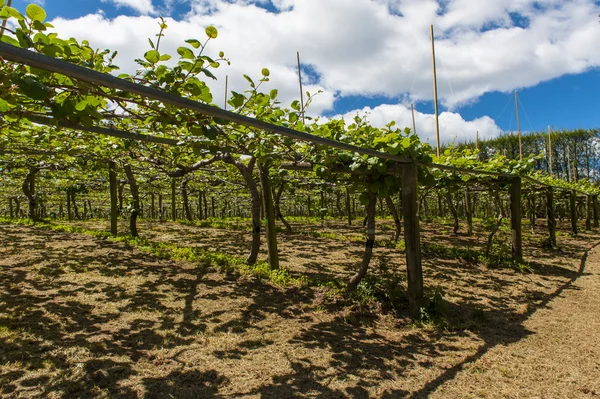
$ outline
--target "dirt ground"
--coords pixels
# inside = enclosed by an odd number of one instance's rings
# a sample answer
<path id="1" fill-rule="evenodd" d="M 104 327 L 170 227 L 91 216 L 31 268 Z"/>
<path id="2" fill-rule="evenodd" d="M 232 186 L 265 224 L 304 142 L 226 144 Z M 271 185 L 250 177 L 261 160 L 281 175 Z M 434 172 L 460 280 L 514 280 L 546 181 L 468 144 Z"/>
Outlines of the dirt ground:
<path id="1" fill-rule="evenodd" d="M 55 232 L 40 228 L 0 224 L 0 395 L 9 398 L 101 398 L 106 397 L 143 398 L 288 398 L 299 397 L 342 398 L 587 398 L 600 397 L 600 249 L 585 252 L 600 240 L 598 232 L 582 232 L 576 239 L 561 231 L 558 251 L 542 247 L 543 227 L 526 236 L 524 251 L 534 273 L 492 268 L 460 258 L 461 251 L 450 253 L 424 252 L 425 286 L 443 289 L 448 306 L 447 327 L 415 326 L 403 314 L 375 313 L 342 305 L 316 288 L 282 288 L 247 277 L 232 279 L 212 268 L 155 258 L 123 244 L 86 235 Z M 364 244 L 353 239 L 360 236 L 360 227 L 346 227 L 342 222 L 328 221 L 326 227 L 294 225 L 304 231 L 311 229 L 341 238 L 312 237 L 300 234 L 279 234 L 282 264 L 293 273 L 328 279 L 346 279 L 356 270 Z M 241 256 L 246 254 L 249 236 L 245 231 L 203 228 L 169 223 L 141 222 L 140 233 L 154 241 L 174 242 Z M 483 242 L 481 231 L 473 237 L 451 235 L 448 225 L 423 223 L 423 245 L 427 248 L 481 249 Z M 402 272 L 406 267 L 400 250 L 378 247 L 375 252 L 373 271 L 386 264 Z M 86 227 L 106 229 L 106 223 L 86 222 Z M 390 228 L 380 228 L 387 239 L 391 234 Z"/>

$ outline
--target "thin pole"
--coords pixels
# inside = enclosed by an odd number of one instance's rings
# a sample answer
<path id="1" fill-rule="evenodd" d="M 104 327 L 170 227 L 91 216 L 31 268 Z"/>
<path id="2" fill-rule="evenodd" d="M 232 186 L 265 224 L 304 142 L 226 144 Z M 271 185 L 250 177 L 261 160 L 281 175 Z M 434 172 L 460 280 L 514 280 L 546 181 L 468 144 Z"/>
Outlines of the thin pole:
<path id="1" fill-rule="evenodd" d="M 7 23 L 7 19 L 4 19 L 2 23 L 2 26 L 0 32 L 0 37 L 2 37 L 4 33 Z M 8 0 L 7 4 L 6 5 L 7 7 L 11 7 L 12 3 L 12 0 Z"/>
<path id="2" fill-rule="evenodd" d="M 519 145 L 519 149 L 520 159 L 521 161 L 523 157 L 522 148 L 522 143 L 521 132 L 518 107 L 519 109 L 518 102 L 517 91 L 514 92 L 514 93 L 516 109 L 516 115 L 518 131 Z"/>
<path id="3" fill-rule="evenodd" d="M 439 127 L 438 102 L 436 69 L 435 54 L 434 36 L 433 25 L 430 25 L 430 33 L 432 48 L 432 63 L 433 75 L 434 97 L 434 106 L 436 126 L 436 138 L 437 156 L 440 157 L 440 150 Z"/>
<path id="4" fill-rule="evenodd" d="M 226 75 L 225 84 L 225 88 L 224 105 L 224 110 L 227 110 L 227 104 L 228 86 L 228 75 Z"/>
<path id="5" fill-rule="evenodd" d="M 305 122 L 304 105 L 303 94 L 302 79 L 301 70 L 301 66 L 299 52 L 297 52 L 298 73 L 299 83 L 300 93 L 301 109 L 303 125 Z"/>
<path id="6" fill-rule="evenodd" d="M 479 135 L 477 130 L 476 133 L 476 149 L 479 150 Z"/>
<path id="7" fill-rule="evenodd" d="M 414 108 L 413 104 L 411 102 L 412 123 L 413 125 L 413 132 L 415 135 L 417 134 L 416 127 L 415 119 Z"/>
<path id="8" fill-rule="evenodd" d="M 548 147 L 549 161 L 550 175 L 552 178 L 553 174 L 553 168 L 552 151 L 551 132 L 551 128 L 552 127 L 548 126 Z"/>

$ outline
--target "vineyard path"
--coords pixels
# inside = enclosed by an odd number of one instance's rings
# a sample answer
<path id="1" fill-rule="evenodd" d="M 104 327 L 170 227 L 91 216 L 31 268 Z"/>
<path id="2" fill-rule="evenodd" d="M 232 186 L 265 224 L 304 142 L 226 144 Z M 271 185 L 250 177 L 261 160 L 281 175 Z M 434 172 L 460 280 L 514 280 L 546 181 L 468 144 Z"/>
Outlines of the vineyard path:
<path id="1" fill-rule="evenodd" d="M 558 295 L 533 314 L 523 325 L 531 332 L 525 339 L 506 345 L 499 345 L 490 349 L 482 356 L 474 356 L 444 373 L 412 397 L 430 396 L 436 398 L 457 397 L 530 398 L 600 398 L 600 246 L 596 245 L 583 256 L 578 276 L 562 287 Z"/>

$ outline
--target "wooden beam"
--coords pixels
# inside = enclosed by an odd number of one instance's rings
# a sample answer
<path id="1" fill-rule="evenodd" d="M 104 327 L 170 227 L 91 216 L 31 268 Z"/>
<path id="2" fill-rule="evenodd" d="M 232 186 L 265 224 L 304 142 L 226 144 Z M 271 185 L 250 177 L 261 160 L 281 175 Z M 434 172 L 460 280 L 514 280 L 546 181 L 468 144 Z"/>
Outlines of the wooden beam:
<path id="1" fill-rule="evenodd" d="M 111 233 L 114 236 L 116 236 L 118 231 L 118 225 L 117 186 L 116 164 L 113 160 L 108 162 L 109 170 L 109 179 L 110 201 L 110 211 Z M 70 202 L 69 198 L 67 202 Z"/>
<path id="2" fill-rule="evenodd" d="M 402 209 L 404 221 L 404 233 L 406 252 L 407 273 L 409 306 L 410 315 L 415 319 L 419 317 L 423 298 L 423 282 L 420 241 L 420 230 L 418 214 L 418 187 L 416 166 L 413 164 L 407 164 L 403 166 L 402 179 Z"/>
<path id="3" fill-rule="evenodd" d="M 599 221 L 598 202 L 598 197 L 599 196 L 595 195 L 592 198 L 592 204 L 594 227 L 596 228 L 600 227 Z"/>
<path id="4" fill-rule="evenodd" d="M 570 207 L 570 213 L 572 232 L 574 235 L 578 235 L 577 219 L 576 198 L 576 194 L 575 190 L 571 190 L 570 193 L 569 199 Z"/>
<path id="5" fill-rule="evenodd" d="M 554 191 L 552 187 L 548 187 L 546 190 L 546 196 L 547 218 L 549 239 L 549 243 L 552 248 L 555 249 L 557 248 L 556 237 L 556 224 L 554 208 Z"/>
<path id="6" fill-rule="evenodd" d="M 586 214 L 585 229 L 588 231 L 592 230 L 591 229 L 591 217 L 592 199 L 590 195 L 586 195 L 586 201 L 585 205 L 586 209 Z"/>
<path id="7" fill-rule="evenodd" d="M 275 220 L 275 214 L 268 166 L 259 163 L 258 166 L 262 191 L 263 206 L 264 208 L 267 221 L 266 231 L 267 235 L 268 259 L 269 265 L 272 270 L 279 269 L 279 261 L 277 243 Z"/>
<path id="8" fill-rule="evenodd" d="M 511 180 L 510 193 L 511 219 L 512 241 L 512 253 L 513 259 L 519 262 L 523 261 L 522 238 L 522 221 L 521 198 L 521 177 L 517 177 Z"/>

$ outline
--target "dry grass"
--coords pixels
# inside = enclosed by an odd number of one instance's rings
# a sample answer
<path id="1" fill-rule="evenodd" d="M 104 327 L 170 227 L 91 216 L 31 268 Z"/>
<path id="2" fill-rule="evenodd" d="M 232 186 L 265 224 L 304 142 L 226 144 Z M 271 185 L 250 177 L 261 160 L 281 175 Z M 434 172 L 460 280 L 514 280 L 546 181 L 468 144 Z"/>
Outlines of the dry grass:
<path id="1" fill-rule="evenodd" d="M 524 250 L 536 273 L 523 275 L 508 269 L 496 269 L 442 254 L 424 256 L 425 285 L 442 287 L 449 307 L 448 328 L 416 327 L 401 314 L 371 313 L 362 308 L 343 306 L 317 288 L 285 289 L 248 278 L 231 279 L 213 269 L 182 262 L 160 260 L 118 243 L 83 235 L 60 233 L 30 227 L 0 225 L 0 392 L 3 397 L 125 397 L 167 398 L 232 397 L 288 398 L 293 397 L 355 398 L 570 397 L 590 398 L 600 395 L 599 376 L 600 260 L 593 251 L 583 271 L 578 258 L 599 238 L 598 233 L 583 233 L 577 238 L 560 235 L 561 252 L 547 250 L 537 244 L 543 237 L 536 234 L 528 240 Z M 292 272 L 330 279 L 346 279 L 358 265 L 362 244 L 358 242 L 280 234 L 281 263 Z M 139 230 L 149 238 L 244 256 L 249 238 L 245 232 L 143 222 Z M 450 235 L 448 226 L 423 224 L 423 243 L 460 248 L 481 248 L 482 238 Z M 404 269 L 403 255 L 396 249 L 377 248 L 374 270 L 383 262 Z M 332 222 L 323 231 L 347 237 L 360 234 L 360 229 Z"/>

